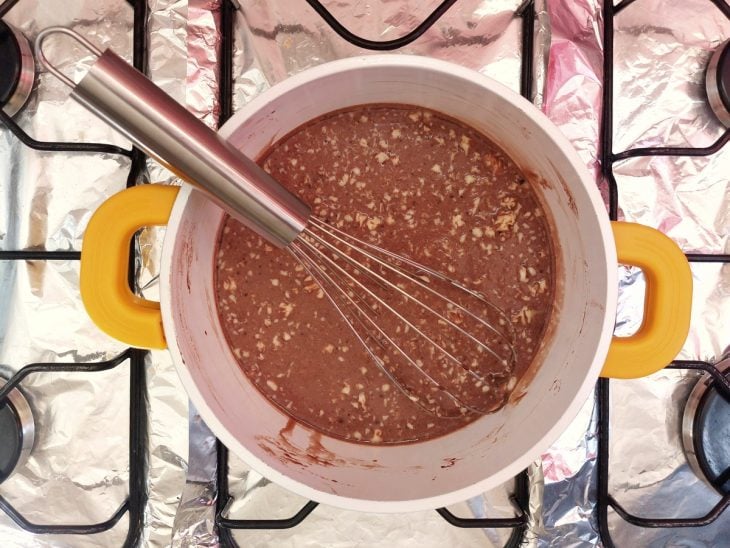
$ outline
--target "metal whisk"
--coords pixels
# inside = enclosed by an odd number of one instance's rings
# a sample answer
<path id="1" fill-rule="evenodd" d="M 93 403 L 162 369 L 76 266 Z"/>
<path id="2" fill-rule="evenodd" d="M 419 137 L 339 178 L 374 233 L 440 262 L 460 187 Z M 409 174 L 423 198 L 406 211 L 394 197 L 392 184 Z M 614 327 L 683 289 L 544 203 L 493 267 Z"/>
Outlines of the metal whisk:
<path id="1" fill-rule="evenodd" d="M 483 414 L 501 408 L 516 360 L 511 322 L 504 312 L 479 293 L 428 267 L 348 234 L 312 216 L 304 230 L 287 248 L 319 286 L 375 363 L 390 381 L 423 409 L 439 417 L 458 417 L 469 412 Z"/>
<path id="2" fill-rule="evenodd" d="M 102 52 L 72 30 L 54 26 L 39 33 L 35 46 L 38 59 L 49 71 L 73 89 L 72 96 L 176 174 L 205 192 L 214 202 L 276 246 L 287 249 L 319 286 L 375 363 L 390 381 L 423 409 L 440 417 L 459 417 L 469 413 L 489 413 L 503 405 L 516 360 L 511 322 L 505 313 L 479 293 L 426 266 L 345 233 L 312 215 L 309 207 L 259 167 L 110 50 Z M 45 57 L 42 44 L 50 35 L 61 33 L 71 37 L 98 58 L 78 84 L 56 69 Z"/>

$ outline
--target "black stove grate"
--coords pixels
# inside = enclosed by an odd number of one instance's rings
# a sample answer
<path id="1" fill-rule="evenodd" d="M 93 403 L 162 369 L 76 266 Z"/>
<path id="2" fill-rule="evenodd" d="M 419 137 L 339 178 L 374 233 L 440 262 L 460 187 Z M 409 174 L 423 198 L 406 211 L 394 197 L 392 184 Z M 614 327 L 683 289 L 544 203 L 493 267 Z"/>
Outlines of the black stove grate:
<path id="1" fill-rule="evenodd" d="M 104 153 L 119 155 L 130 157 L 134 156 L 134 150 L 127 150 L 114 145 L 98 143 L 45 142 L 36 140 L 20 128 L 9 115 L 0 108 L 0 122 L 12 132 L 18 140 L 31 149 L 47 152 L 71 152 Z M 146 63 L 146 48 L 147 37 L 138 34 L 137 19 L 135 14 L 135 45 L 134 51 L 135 67 L 138 59 L 142 62 Z M 15 257 L 8 255 L 7 259 L 29 260 L 60 259 L 60 257 L 46 255 L 34 257 L 25 257 L 16 253 Z M 0 5 L 0 17 L 4 16 L 13 7 L 17 4 L 19 0 L 7 0 Z M 141 9 L 146 9 L 146 4 L 133 0 L 128 0 L 135 8 L 135 13 Z M 136 45 L 138 39 L 144 42 L 139 49 Z M 78 259 L 78 257 L 67 257 L 67 259 Z M 146 30 L 146 21 L 143 26 Z M 141 6 L 138 10 L 137 5 Z"/>
<path id="2" fill-rule="evenodd" d="M 0 405 L 4 404 L 6 397 L 12 388 L 20 385 L 27 376 L 35 373 L 48 372 L 89 373 L 105 371 L 127 364 L 130 369 L 129 394 L 129 471 L 128 496 L 115 513 L 106 521 L 93 524 L 41 524 L 30 522 L 0 495 L 0 508 L 22 529 L 36 535 L 51 534 L 87 535 L 104 532 L 114 527 L 124 515 L 128 514 L 128 532 L 124 543 L 125 547 L 137 546 L 142 538 L 144 511 L 147 499 L 147 465 L 146 454 L 148 422 L 146 400 L 146 361 L 147 351 L 130 348 L 110 360 L 92 363 L 38 363 L 27 365 L 18 370 L 0 390 Z M 137 148 L 127 150 L 112 145 L 92 143 L 40 142 L 27 135 L 10 117 L 0 110 L 0 124 L 4 125 L 25 145 L 36 150 L 50 152 L 104 153 L 121 155 L 132 159 L 127 179 L 127 186 L 134 186 L 141 178 L 145 157 Z M 147 56 L 148 38 L 147 29 L 148 7 L 145 0 L 128 0 L 134 9 L 133 48 L 133 65 L 144 73 L 147 68 Z M 81 256 L 79 251 L 30 249 L 0 251 L 0 261 L 59 261 L 78 260 Z M 6 0 L 0 7 L 0 18 L 17 4 L 18 0 Z M 130 260 L 129 285 L 134 281 L 133 260 Z"/>
<path id="3" fill-rule="evenodd" d="M 4 401 L 9 391 L 30 374 L 47 371 L 86 372 L 104 371 L 128 362 L 130 369 L 130 442 L 129 451 L 130 473 L 128 498 L 106 522 L 84 525 L 51 525 L 31 523 L 16 511 L 9 502 L 0 496 L 0 508 L 22 528 L 34 534 L 94 534 L 113 528 L 126 512 L 129 516 L 129 527 L 125 546 L 135 546 L 141 537 L 146 497 L 146 464 L 147 413 L 145 403 L 145 351 L 130 349 L 106 362 L 80 364 L 43 363 L 27 365 L 18 371 L 0 391 L 0 404 Z M 730 128 L 711 146 L 699 148 L 656 147 L 636 148 L 614 153 L 612 147 L 614 17 L 637 0 L 624 0 L 615 5 L 609 1 L 604 2 L 604 79 L 601 159 L 603 174 L 609 185 L 609 213 L 612 220 L 617 218 L 619 189 L 612 169 L 616 162 L 637 156 L 708 156 L 718 151 L 730 141 Z M 695 518 L 663 519 L 639 517 L 628 513 L 608 490 L 609 446 L 610 380 L 600 380 L 597 388 L 599 429 L 597 514 L 601 538 L 607 546 L 613 546 L 608 525 L 609 506 L 629 523 L 643 527 L 700 527 L 717 519 L 730 505 L 730 496 L 725 496 L 707 515 Z M 218 493 L 216 522 L 222 543 L 235 547 L 231 532 L 235 529 L 282 529 L 297 526 L 316 508 L 317 503 L 310 501 L 291 518 L 278 520 L 234 520 L 223 516 L 230 497 L 228 486 L 228 450 L 218 442 Z M 138 149 L 127 150 L 108 144 L 88 143 L 40 142 L 28 135 L 0 110 L 0 121 L 27 146 L 39 151 L 119 154 L 132 159 L 127 186 L 133 186 L 140 178 L 145 157 Z M 375 50 L 393 50 L 409 44 L 429 29 L 457 0 L 445 0 L 414 29 L 402 37 L 387 41 L 373 41 L 351 34 L 318 0 L 306 0 L 342 38 L 359 47 Z M 525 472 L 516 477 L 515 503 L 523 512 L 514 518 L 496 519 L 469 519 L 456 517 L 444 508 L 436 511 L 450 523 L 459 527 L 502 527 L 514 529 L 507 545 L 516 546 L 522 541 L 527 522 L 526 510 L 529 496 Z M 233 76 L 234 0 L 224 0 L 221 9 L 222 37 L 220 95 L 221 123 L 232 115 Z M 522 18 L 522 60 L 520 92 L 529 99 L 532 91 L 535 11 L 534 0 L 526 0 L 516 14 Z M 146 68 L 147 44 L 147 5 L 145 0 L 127 0 L 134 6 L 134 65 L 143 72 Z M 33 249 L 0 251 L 0 260 L 23 261 L 50 260 L 79 260 L 78 251 Z M 668 367 L 675 369 L 700 369 L 714 376 L 719 391 L 730 399 L 730 383 L 709 362 L 677 360 Z M 688 260 L 695 263 L 711 262 L 730 263 L 730 255 L 687 253 Z M 0 7 L 0 18 L 17 4 L 18 0 L 6 0 Z M 730 6 L 722 0 L 709 0 L 729 18 Z"/>
<path id="4" fill-rule="evenodd" d="M 232 535 L 232 530 L 276 530 L 293 528 L 303 522 L 319 504 L 310 500 L 292 517 L 281 519 L 232 519 L 225 516 L 230 500 L 228 473 L 228 449 L 218 440 L 217 447 L 218 452 L 216 522 L 220 540 L 223 546 L 234 547 L 238 546 Z M 505 547 L 518 547 L 523 540 L 528 520 L 529 486 L 526 471 L 515 477 L 515 490 L 513 502 L 520 511 L 519 515 L 509 518 L 463 518 L 455 515 L 445 508 L 440 508 L 435 511 L 453 526 L 463 528 L 500 528 L 513 529 Z M 384 41 L 373 41 L 353 34 L 345 27 L 317 0 L 305 0 L 340 37 L 354 45 L 364 49 L 384 51 L 397 49 L 411 43 L 428 30 L 457 0 L 444 0 L 414 29 L 400 38 Z M 231 117 L 233 108 L 233 79 L 234 13 L 236 9 L 232 0 L 224 0 L 221 15 L 222 48 L 220 70 L 220 126 Z M 532 99 L 535 19 L 535 9 L 534 0 L 526 0 L 514 14 L 521 18 L 522 28 L 520 93 L 528 99 Z"/>
<path id="5" fill-rule="evenodd" d="M 720 151 L 730 140 L 730 127 L 714 143 L 706 147 L 689 148 L 675 147 L 656 147 L 634 148 L 617 153 L 613 152 L 613 59 L 614 17 L 638 0 L 624 0 L 614 5 L 611 0 L 605 0 L 603 8 L 604 71 L 601 140 L 601 157 L 602 175 L 608 183 L 609 197 L 609 215 L 612 220 L 617 220 L 619 191 L 613 169 L 616 162 L 635 157 L 660 156 L 708 156 Z M 597 457 L 598 479 L 597 504 L 596 508 L 600 537 L 606 547 L 614 547 L 608 522 L 609 508 L 613 509 L 623 520 L 633 525 L 646 528 L 702 527 L 716 521 L 730 506 L 730 495 L 725 495 L 705 516 L 680 518 L 650 518 L 634 515 L 624 509 L 609 491 L 610 403 L 610 380 L 600 379 L 597 388 L 598 422 L 598 453 Z M 701 370 L 711 375 L 719 392 L 730 401 L 730 382 L 710 363 L 702 361 L 675 360 L 666 368 L 685 370 Z M 690 263 L 730 263 L 730 254 L 685 253 Z M 724 0 L 708 0 L 729 19 L 730 15 L 730 5 Z M 730 468 L 723 473 L 730 473 Z"/>

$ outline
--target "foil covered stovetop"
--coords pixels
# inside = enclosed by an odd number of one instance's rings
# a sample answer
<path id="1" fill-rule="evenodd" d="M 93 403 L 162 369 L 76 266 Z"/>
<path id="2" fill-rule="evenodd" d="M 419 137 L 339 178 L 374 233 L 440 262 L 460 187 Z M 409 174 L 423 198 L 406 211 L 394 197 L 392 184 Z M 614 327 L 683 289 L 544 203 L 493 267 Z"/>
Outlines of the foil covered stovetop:
<path id="1" fill-rule="evenodd" d="M 0 495 L 35 523 L 87 523 L 104 521 L 117 510 L 129 491 L 129 368 L 121 366 L 103 373 L 45 373 L 29 376 L 21 383 L 36 415 L 36 445 L 28 462 L 0 487 Z M 730 22 L 709 0 L 638 0 L 616 16 L 614 42 L 614 151 L 643 146 L 706 146 L 724 132 L 704 101 L 704 67 L 713 49 L 730 36 Z M 611 492 L 628 510 L 654 517 L 699 516 L 720 498 L 689 470 L 680 441 L 682 410 L 698 374 L 666 370 L 642 380 L 611 382 Z M 145 365 L 149 439 L 145 447 L 148 497 L 144 511 L 143 546 L 217 546 L 222 540 L 215 527 L 216 442 L 191 408 L 166 352 L 151 352 Z M 0 126 L 0 249 L 78 250 L 91 211 L 126 184 L 130 160 L 112 154 L 31 152 Z M 98 331 L 87 318 L 78 295 L 78 261 L 1 261 L 0 266 L 0 365 L 6 377 L 31 362 L 95 362 L 117 356 L 125 348 Z M 607 186 L 598 169 L 603 87 L 603 15 L 599 0 L 537 0 L 533 98 L 568 137 L 607 197 Z M 615 165 L 621 217 L 662 229 L 688 252 L 728 253 L 730 148 L 705 158 L 668 157 L 631 159 Z M 329 60 L 363 53 L 337 36 L 303 0 L 238 0 L 234 24 L 234 109 L 293 73 Z M 596 518 L 597 408 L 591 397 L 569 429 L 529 472 L 529 517 L 524 546 L 601 546 Z M 148 0 L 149 76 L 205 122 L 215 127 L 222 111 L 218 102 L 222 0 Z M 283 531 L 237 531 L 232 534 L 240 546 L 503 546 L 511 530 L 462 529 L 451 526 L 435 512 L 397 515 L 361 514 L 320 506 L 297 527 Z M 434 27 L 403 51 L 442 58 L 471 67 L 520 90 L 521 19 L 514 14 L 524 4 L 517 0 L 459 0 Z M 66 25 L 132 60 L 134 8 L 125 0 L 21 0 L 3 18 L 30 36 L 51 25 Z M 68 90 L 46 73 L 38 75 L 33 97 L 15 121 L 38 140 L 112 143 L 127 148 L 131 145 L 68 97 Z M 723 263 L 693 264 L 695 291 L 691 332 L 680 358 L 716 361 L 730 342 L 730 277 Z M 325 4 L 351 31 L 377 40 L 398 37 L 416 25 L 440 2 L 344 0 Z M 229 477 L 232 499 L 225 512 L 231 518 L 284 518 L 295 513 L 307 502 L 264 479 L 231 456 Z M 730 513 L 706 528 L 661 530 L 631 527 L 610 511 L 611 536 L 617 546 L 721 546 L 730 535 Z M 93 535 L 30 535 L 0 512 L 1 546 L 119 546 L 127 538 L 128 517 L 106 532 Z M 622 268 L 617 332 L 630 334 L 641 322 L 643 279 L 638 270 Z M 138 241 L 137 283 L 146 298 L 155 298 L 162 229 L 144 230 Z M 512 483 L 450 509 L 461 517 L 508 517 L 519 512 L 509 498 L 515 487 Z M 92 60 L 82 52 L 59 47 L 52 53 L 61 67 L 83 70 Z M 150 161 L 140 179 L 176 183 L 173 176 Z"/>

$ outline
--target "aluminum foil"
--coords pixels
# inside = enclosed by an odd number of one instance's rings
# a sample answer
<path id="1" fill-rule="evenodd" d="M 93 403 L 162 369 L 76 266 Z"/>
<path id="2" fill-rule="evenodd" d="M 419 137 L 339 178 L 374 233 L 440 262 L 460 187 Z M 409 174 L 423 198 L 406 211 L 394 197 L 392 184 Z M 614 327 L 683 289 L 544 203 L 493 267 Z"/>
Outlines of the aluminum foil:
<path id="1" fill-rule="evenodd" d="M 90 523 L 107 520 L 125 499 L 128 479 L 128 454 L 129 364 L 123 364 L 110 372 L 90 374 L 48 373 L 29 376 L 22 384 L 36 417 L 36 444 L 28 463 L 0 487 L 0 493 L 28 519 L 37 523 Z M 77 249 L 90 213 L 108 196 L 123 187 L 129 166 L 127 160 L 105 155 L 36 153 L 22 146 L 6 129 L 0 127 L 0 188 L 2 208 L 0 215 L 0 245 L 5 249 L 41 248 L 56 249 Z M 4 312 L 0 326 L 0 363 L 6 376 L 30 362 L 98 361 L 112 357 L 124 348 L 99 332 L 85 314 L 78 293 L 78 264 L 74 262 L 0 262 L 0 293 Z M 92 140 L 122 145 L 126 143 L 81 107 L 67 100 L 68 90 L 47 75 L 40 75 L 30 103 L 18 118 L 20 125 L 39 140 Z M 40 28 L 53 24 L 69 25 L 116 48 L 123 56 L 130 53 L 131 10 L 122 0 L 106 4 L 120 24 L 112 29 L 103 18 L 95 13 L 91 2 L 69 2 L 67 8 L 60 13 L 38 3 L 25 3 L 9 13 L 5 19 L 32 37 Z M 0 513 L 0 537 L 4 546 L 94 546 L 101 542 L 119 546 L 126 535 L 126 517 L 111 531 L 92 537 L 74 539 L 64 536 L 45 536 L 36 538 L 15 526 L 6 515 Z M 49 47 L 49 55 L 67 70 L 77 60 L 82 68 L 91 60 L 66 45 Z"/>
<path id="2" fill-rule="evenodd" d="M 129 364 L 125 363 L 104 373 L 49 373 L 32 375 L 22 382 L 36 419 L 36 444 L 28 463 L 0 486 L 0 493 L 28 519 L 36 523 L 87 524 L 108 520 L 128 494 Z M 0 127 L 0 245 L 5 249 L 43 248 L 52 250 L 81 249 L 81 239 L 91 213 L 109 196 L 124 188 L 130 166 L 127 159 L 111 155 L 91 153 L 37 153 L 21 145 L 6 129 Z M 4 313 L 0 322 L 0 366 L 5 377 L 31 362 L 88 362 L 109 359 L 124 350 L 124 346 L 101 333 L 88 318 L 79 297 L 77 261 L 23 262 L 0 261 L 0 294 Z M 165 352 L 152 354 L 147 369 L 149 405 L 148 484 L 149 498 L 145 513 L 144 546 L 169 546 L 173 521 L 184 484 L 187 453 L 187 399 Z M 32 39 L 38 31 L 52 25 L 64 25 L 131 60 L 133 11 L 126 0 L 69 0 L 60 11 L 55 0 L 22 1 L 4 17 Z M 68 97 L 70 91 L 47 73 L 39 75 L 29 104 L 16 120 L 30 134 L 40 140 L 112 143 L 127 148 L 131 144 Z M 126 515 L 111 531 L 95 535 L 33 535 L 21 530 L 0 511 L 0 544 L 10 547 L 41 546 L 122 546 L 129 526 Z M 62 39 L 48 42 L 47 54 L 61 69 L 78 78 L 93 60 L 88 54 Z M 151 6 L 151 28 L 172 26 L 153 17 L 163 14 L 166 22 L 174 9 Z M 168 76 L 161 68 L 160 55 L 153 60 L 152 67 L 159 70 L 161 80 Z M 183 76 L 186 63 L 182 56 Z"/>
<path id="3" fill-rule="evenodd" d="M 280 531 L 236 531 L 233 536 L 240 546 L 264 548 L 271 546 L 291 547 L 342 546 L 374 547 L 378 546 L 423 547 L 455 546 L 468 548 L 504 546 L 511 530 L 479 529 L 461 529 L 449 525 L 434 511 L 400 514 L 361 513 L 341 510 L 327 506 L 319 506 L 296 528 Z M 307 501 L 279 487 L 252 471 L 234 457 L 231 461 L 230 480 L 234 501 L 228 508 L 229 516 L 239 518 L 283 518 L 294 515 Z M 513 488 L 512 481 L 500 488 L 450 508 L 453 513 L 462 517 L 505 517 L 514 515 L 516 510 L 508 499 L 508 494 Z"/>
<path id="4" fill-rule="evenodd" d="M 200 454 L 210 453 L 213 443 L 199 432 L 205 429 L 195 411 L 191 409 L 168 352 L 152 352 L 151 360 L 155 372 L 147 382 L 152 407 L 158 394 L 163 396 L 164 426 L 175 425 L 174 430 L 158 430 L 159 439 L 150 435 L 150 480 L 157 476 L 160 484 L 159 497 L 154 497 L 151 489 L 146 515 L 150 518 L 155 517 L 155 522 L 146 523 L 144 545 L 149 546 L 203 546 L 187 542 L 175 533 L 186 520 L 188 500 L 202 500 L 194 490 L 201 476 L 209 467 L 195 457 Z M 216 51 L 214 46 L 219 41 L 214 20 L 218 2 L 198 0 L 185 1 L 151 0 L 149 4 L 149 76 L 160 87 L 210 125 L 216 124 Z M 157 282 L 164 227 L 143 230 L 138 239 L 140 262 L 137 281 L 145 298 L 159 299 Z M 153 160 L 148 160 L 148 181 L 158 183 L 179 184 L 179 180 Z M 200 512 L 206 508 L 194 504 L 196 521 L 204 523 L 212 519 L 210 513 Z"/>
<path id="5" fill-rule="evenodd" d="M 730 22 L 708 2 L 697 0 L 691 2 L 642 0 L 615 17 L 614 60 L 614 152 L 649 146 L 707 146 L 723 132 L 707 105 L 703 88 L 704 70 L 712 50 L 730 35 Z M 611 431 L 609 491 L 628 511 L 644 517 L 699 517 L 708 511 L 720 498 L 689 470 L 681 442 L 682 415 L 689 392 L 697 379 L 696 373 L 665 370 L 645 379 L 611 382 Z M 730 152 L 727 148 L 709 158 L 658 157 L 629 160 L 615 164 L 621 218 L 655 227 L 672 237 L 686 252 L 727 253 L 728 224 Z M 546 112 L 569 137 L 588 167 L 596 173 L 600 189 L 606 195 L 606 182 L 598 180 L 598 144 L 602 83 L 602 15 L 596 2 L 549 2 L 553 33 L 546 93 Z M 596 503 L 596 419 L 594 402 L 587 402 L 576 423 L 542 459 L 545 474 L 544 531 L 539 544 L 562 547 L 600 545 L 593 511 Z M 727 343 L 728 269 L 720 265 L 698 264 L 692 266 L 694 282 L 692 328 L 680 358 L 717 361 Z M 723 515 L 712 525 L 704 528 L 650 529 L 631 526 L 610 510 L 609 520 L 611 539 L 618 546 L 722 546 L 730 536 L 730 515 Z M 644 277 L 637 268 L 621 268 L 616 334 L 629 335 L 639 328 L 643 315 Z"/>
<path id="6" fill-rule="evenodd" d="M 303 1 L 294 4 L 285 0 L 250 0 L 241 3 L 235 60 L 235 105 L 240 106 L 275 83 L 306 68 L 340 58 L 374 53 L 356 47 L 342 39 Z M 521 19 L 515 15 L 524 4 L 519 0 L 459 0 L 437 23 L 416 41 L 397 51 L 449 60 L 494 77 L 518 92 L 521 64 Z M 364 2 L 357 0 L 327 2 L 328 9 L 352 32 L 373 40 L 389 40 L 404 35 L 421 22 L 441 2 L 433 1 L 402 0 L 385 2 Z M 549 41 L 549 25 L 543 0 L 536 2 L 539 15 L 535 47 L 536 75 L 535 95 L 542 99 L 544 69 Z"/>
<path id="7" fill-rule="evenodd" d="M 724 131 L 707 105 L 704 87 L 704 71 L 712 51 L 730 36 L 730 21 L 708 2 L 697 0 L 664 2 L 645 0 L 624 10 L 615 20 L 614 152 L 649 146 L 703 147 L 715 141 Z M 690 470 L 681 443 L 682 414 L 690 391 L 697 381 L 697 373 L 666 370 L 637 381 L 615 381 L 611 383 L 611 429 L 609 491 L 630 512 L 645 517 L 701 517 L 719 501 L 720 497 Z M 619 189 L 621 214 L 625 219 L 656 227 L 670 236 L 687 252 L 727 253 L 730 224 L 726 211 L 730 210 L 730 147 L 706 158 L 668 157 L 639 158 L 616 163 L 615 173 Z M 730 271 L 720 264 L 693 264 L 694 299 L 690 334 L 679 358 L 718 361 L 729 343 Z M 613 512 L 608 513 L 611 536 L 616 545 L 669 546 L 723 546 L 730 537 L 730 515 L 726 512 L 709 526 L 692 529 L 644 529 L 629 525 Z M 622 278 L 623 299 L 619 314 L 619 327 L 626 335 L 638 328 L 645 281 L 634 271 L 626 269 Z"/>
<path id="8" fill-rule="evenodd" d="M 603 75 L 602 67 L 603 59 L 601 2 L 597 0 L 579 0 L 572 2 L 548 0 L 548 12 L 551 23 L 551 40 L 543 110 L 568 138 L 588 169 L 593 173 L 603 195 L 607 197 L 607 188 L 599 177 L 599 142 Z M 538 545 L 565 548 L 595 546 L 600 544 L 594 512 L 596 503 L 597 411 L 595 398 L 590 397 L 569 428 L 542 457 L 542 470 L 544 478 L 541 528 L 537 531 Z"/>

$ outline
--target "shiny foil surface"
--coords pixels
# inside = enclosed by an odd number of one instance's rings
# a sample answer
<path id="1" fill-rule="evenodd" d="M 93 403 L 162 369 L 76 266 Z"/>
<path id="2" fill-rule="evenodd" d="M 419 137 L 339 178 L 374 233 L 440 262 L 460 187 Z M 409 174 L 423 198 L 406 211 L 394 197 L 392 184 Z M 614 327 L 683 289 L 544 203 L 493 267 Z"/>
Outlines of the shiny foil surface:
<path id="1" fill-rule="evenodd" d="M 707 105 L 704 85 L 705 69 L 712 51 L 730 36 L 730 21 L 708 1 L 638 0 L 614 17 L 613 153 L 640 147 L 704 147 L 714 142 L 724 131 Z M 643 379 L 611 382 L 609 492 L 627 511 L 644 518 L 698 518 L 710 510 L 721 498 L 689 469 L 682 445 L 682 418 L 688 395 L 699 377 L 697 373 L 665 370 Z M 656 227 L 674 239 L 685 252 L 726 253 L 730 222 L 727 215 L 730 204 L 730 149 L 726 145 L 719 153 L 703 158 L 653 156 L 616 162 L 613 167 L 619 194 L 619 218 Z M 553 33 L 547 82 L 545 111 L 570 139 L 587 166 L 593 170 L 603 195 L 607 197 L 607 185 L 599 176 L 599 138 L 603 76 L 603 14 L 596 2 L 548 2 Z M 597 418 L 595 404 L 588 402 L 575 422 L 543 458 L 545 480 L 543 516 L 544 528 L 538 544 L 555 547 L 600 545 L 595 517 L 597 473 Z M 720 264 L 692 264 L 694 290 L 690 333 L 679 358 L 718 361 L 728 343 L 728 269 Z M 698 528 L 643 528 L 630 525 L 609 509 L 609 533 L 616 546 L 724 546 L 730 536 L 730 514 L 724 513 L 710 526 Z M 645 281 L 639 269 L 620 267 L 616 334 L 631 335 L 641 326 Z"/>
<path id="2" fill-rule="evenodd" d="M 128 479 L 128 369 L 124 364 L 106 373 L 31 375 L 22 384 L 36 417 L 36 446 L 28 463 L 0 487 L 0 493 L 29 519 L 39 523 L 88 523 L 106 520 L 125 499 Z M 713 48 L 730 36 L 730 24 L 707 0 L 638 0 L 616 18 L 614 78 L 614 152 L 641 146 L 707 146 L 723 132 L 703 100 L 704 67 Z M 698 375 L 665 370 L 644 380 L 612 382 L 610 492 L 630 511 L 646 517 L 692 517 L 705 513 L 719 497 L 689 470 L 680 440 L 683 405 Z M 155 351 L 148 359 L 149 475 L 143 546 L 218 546 L 215 526 L 215 440 L 187 400 L 167 353 Z M 88 217 L 101 202 L 125 185 L 130 162 L 119 156 L 83 153 L 37 153 L 22 146 L 6 129 L 0 127 L 0 246 L 4 249 L 79 249 Z M 1 262 L 0 291 L 5 312 L 0 319 L 0 365 L 5 376 L 31 362 L 97 361 L 117 355 L 125 347 L 100 333 L 87 317 L 78 294 L 78 262 Z M 599 177 L 598 160 L 602 83 L 602 15 L 599 0 L 538 0 L 534 99 L 572 142 L 605 196 L 607 186 Z M 661 228 L 687 251 L 728 253 L 730 148 L 723 151 L 705 159 L 658 157 L 629 160 L 615 164 L 622 218 Z M 332 59 L 366 53 L 343 41 L 301 0 L 238 0 L 234 58 L 234 109 L 293 73 Z M 591 397 L 569 429 L 528 472 L 530 487 L 528 546 L 600 546 L 595 519 L 597 433 L 595 401 Z M 149 0 L 149 72 L 152 79 L 208 124 L 217 125 L 220 109 L 217 103 L 221 0 Z M 286 531 L 235 531 L 240 546 L 503 546 L 510 530 L 457 529 L 433 512 L 400 515 L 362 514 L 320 506 L 299 526 Z M 519 0 L 459 0 L 431 30 L 403 51 L 447 59 L 475 69 L 519 90 L 521 20 L 514 16 Z M 32 38 L 43 27 L 65 24 L 131 60 L 133 11 L 125 0 L 66 0 L 62 11 L 54 0 L 22 0 L 5 18 Z M 16 119 L 36 139 L 111 143 L 126 147 L 130 144 L 68 97 L 69 90 L 46 73 L 40 74 L 29 104 Z M 714 360 L 725 350 L 730 319 L 730 280 L 725 266 L 693 265 L 695 289 L 691 332 L 681 357 Z M 342 0 L 325 4 L 352 31 L 377 40 L 399 37 L 419 22 L 439 2 Z M 235 518 L 284 518 L 296 513 L 305 501 L 261 477 L 231 455 L 229 476 L 232 499 L 225 514 Z M 635 528 L 609 511 L 611 535 L 617 546 L 721 546 L 730 535 L 730 515 L 701 530 Z M 120 546 L 127 534 L 126 516 L 110 531 L 89 537 L 60 535 L 34 536 L 24 532 L 0 512 L 2 546 Z M 630 334 L 641 324 L 644 280 L 637 269 L 621 268 L 617 333 Z M 155 298 L 163 229 L 145 230 L 139 237 L 138 284 L 146 298 Z M 515 516 L 510 484 L 451 508 L 458 516 Z M 80 75 L 92 59 L 61 40 L 49 44 L 49 54 L 62 67 Z M 156 182 L 178 182 L 151 160 L 143 179 Z"/>
<path id="3" fill-rule="evenodd" d="M 125 500 L 128 482 L 129 364 L 125 363 L 114 369 L 99 373 L 46 373 L 30 375 L 21 383 L 36 418 L 35 447 L 27 463 L 0 486 L 0 494 L 30 521 L 42 524 L 76 523 L 88 524 L 107 520 Z M 0 126 L 0 246 L 6 250 L 44 248 L 57 250 L 80 249 L 83 232 L 92 211 L 112 194 L 124 187 L 130 163 L 124 157 L 91 153 L 42 153 L 29 150 Z M 80 299 L 78 285 L 78 261 L 0 261 L 0 363 L 4 377 L 32 362 L 89 362 L 113 358 L 125 347 L 101 333 L 87 316 Z M 75 0 L 66 2 L 64 10 L 51 10 L 45 2 L 22 2 L 4 18 L 32 38 L 41 29 L 51 25 L 68 25 L 129 58 L 131 54 L 132 9 L 124 0 L 97 2 Z M 69 89 L 47 74 L 39 74 L 29 102 L 15 120 L 35 139 L 50 141 L 92 141 L 127 146 L 125 140 L 68 97 Z M 112 530 L 89 538 L 54 535 L 35 537 L 14 525 L 6 514 L 0 512 L 0 544 L 6 547 L 76 546 L 121 545 L 128 531 L 126 515 Z M 48 54 L 62 70 L 76 77 L 93 61 L 89 55 L 61 39 L 48 44 Z"/>
<path id="4" fill-rule="evenodd" d="M 28 462 L 0 486 L 0 492 L 26 519 L 39 524 L 89 524 L 105 521 L 113 515 L 128 494 L 129 468 L 129 362 L 102 373 L 47 373 L 30 375 L 20 384 L 32 407 L 36 426 L 35 445 Z M 129 159 L 109 154 L 66 152 L 35 152 L 25 147 L 6 129 L 0 126 L 0 246 L 6 250 L 31 249 L 78 250 L 90 215 L 104 200 L 124 188 L 130 168 Z M 0 261 L 0 291 L 3 313 L 0 320 L 0 366 L 5 377 L 31 362 L 85 363 L 113 358 L 126 347 L 100 332 L 87 316 L 79 295 L 79 261 Z M 170 546 L 172 528 L 186 476 L 188 445 L 188 401 L 166 352 L 153 352 L 147 362 L 147 393 L 149 445 L 142 448 L 148 461 L 148 500 L 145 512 L 142 546 Z M 3 19 L 21 30 L 32 40 L 39 31 L 54 24 L 70 27 L 102 48 L 110 47 L 131 62 L 132 51 L 133 9 L 125 0 L 68 0 L 61 5 L 53 0 L 21 0 Z M 39 73 L 29 103 L 15 121 L 34 138 L 47 141 L 111 143 L 129 149 L 130 143 L 70 98 L 70 90 L 48 73 Z M 153 30 L 149 72 L 166 90 L 185 90 L 186 55 L 173 45 L 185 42 L 184 25 L 172 30 L 173 6 L 150 3 L 150 26 Z M 4 547 L 79 547 L 122 546 L 130 524 L 126 515 L 109 531 L 93 535 L 34 535 L 24 532 L 0 511 L 0 544 Z M 47 41 L 46 55 L 65 73 L 78 80 L 93 61 L 92 56 L 66 39 L 53 37 Z M 140 240 L 139 279 L 144 282 L 158 252 L 142 236 Z M 169 69 L 182 66 L 181 75 Z M 152 167 L 149 176 L 158 175 Z"/>
<path id="5" fill-rule="evenodd" d="M 589 171 L 594 175 L 602 195 L 607 199 L 607 187 L 600 177 L 600 151 L 599 146 L 603 83 L 602 3 L 598 0 L 548 0 L 547 4 L 551 30 L 551 39 L 543 110 L 568 138 Z M 597 470 L 597 410 L 595 398 L 589 397 L 568 429 L 542 457 L 543 495 L 539 524 L 535 533 L 537 545 L 542 547 L 577 548 L 600 545 L 595 517 Z"/>
<path id="6" fill-rule="evenodd" d="M 714 49 L 730 37 L 730 21 L 707 0 L 670 1 L 642 0 L 626 8 L 615 17 L 614 62 L 614 153 L 638 147 L 706 147 L 718 139 L 724 130 L 708 107 L 704 85 L 705 68 Z M 653 518 L 697 518 L 705 515 L 720 499 L 719 494 L 696 476 L 687 463 L 681 440 L 682 418 L 687 398 L 698 379 L 697 372 L 664 370 L 641 380 L 611 382 L 611 430 L 609 491 L 626 510 L 638 516 Z M 686 252 L 711 254 L 727 253 L 730 230 L 730 145 L 707 157 L 649 157 L 616 162 L 614 171 L 619 191 L 620 215 L 625 219 L 658 228 L 675 240 Z M 730 271 L 726 265 L 693 263 L 693 303 L 690 333 L 679 358 L 719 361 L 730 341 Z M 644 529 L 627 524 L 614 511 L 609 511 L 610 535 L 617 546 L 725 546 L 730 538 L 730 514 L 726 511 L 711 525 L 695 529 Z M 625 335 L 637 330 L 642 315 L 643 277 L 633 269 L 624 269 L 621 277 L 622 293 L 617 328 Z"/>

